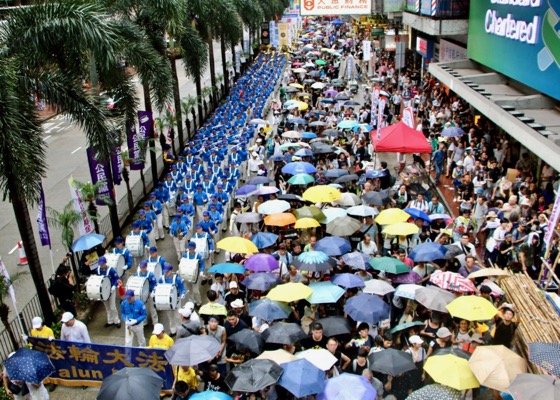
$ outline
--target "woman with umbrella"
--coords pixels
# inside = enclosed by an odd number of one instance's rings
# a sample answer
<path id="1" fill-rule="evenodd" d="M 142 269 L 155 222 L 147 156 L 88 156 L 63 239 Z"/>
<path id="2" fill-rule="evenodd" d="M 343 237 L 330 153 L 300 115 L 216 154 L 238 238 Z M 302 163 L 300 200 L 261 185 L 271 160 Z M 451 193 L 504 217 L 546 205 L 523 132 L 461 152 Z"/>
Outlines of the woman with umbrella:
<path id="1" fill-rule="evenodd" d="M 416 367 L 416 370 L 409 371 L 407 374 L 408 385 L 409 389 L 409 394 L 418 389 L 422 388 L 425 377 L 423 369 L 424 364 L 427 358 L 426 352 L 423 346 L 424 341 L 417 335 L 410 336 L 408 341 L 410 345 L 406 351 L 407 353 L 411 354 L 414 363 Z"/>

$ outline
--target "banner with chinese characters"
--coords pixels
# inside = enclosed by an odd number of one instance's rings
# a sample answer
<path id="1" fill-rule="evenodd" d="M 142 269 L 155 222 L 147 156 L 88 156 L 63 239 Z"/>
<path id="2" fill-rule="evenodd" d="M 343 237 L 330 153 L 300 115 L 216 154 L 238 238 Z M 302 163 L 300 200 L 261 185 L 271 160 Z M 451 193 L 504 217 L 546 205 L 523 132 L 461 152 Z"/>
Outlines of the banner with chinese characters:
<path id="1" fill-rule="evenodd" d="M 110 178 L 109 174 L 110 170 L 108 161 L 98 160 L 97 157 L 97 152 L 92 147 L 88 147 L 86 150 L 92 183 L 95 184 L 102 181 L 102 185 L 98 189 L 96 199 L 96 204 L 102 206 L 108 205 L 105 201 L 105 199 L 114 199 L 113 194 L 113 183 Z"/>
<path id="2" fill-rule="evenodd" d="M 167 391 L 172 389 L 174 378 L 172 367 L 164 357 L 165 350 L 146 348 L 72 342 L 57 340 L 50 341 L 46 339 L 29 337 L 28 342 L 34 350 L 45 352 L 49 357 L 56 371 L 48 380 L 49 382 L 66 386 L 101 386 L 103 379 L 125 367 L 132 367 L 149 368 L 163 378 L 164 382 L 162 390 Z"/>
<path id="3" fill-rule="evenodd" d="M 74 179 L 71 175 L 68 181 L 71 195 L 74 205 L 74 209 L 80 213 L 81 218 L 78 222 L 78 228 L 81 235 L 85 235 L 94 232 L 94 225 L 91 220 L 87 212 L 85 203 L 82 198 L 81 191 L 77 188 Z"/>

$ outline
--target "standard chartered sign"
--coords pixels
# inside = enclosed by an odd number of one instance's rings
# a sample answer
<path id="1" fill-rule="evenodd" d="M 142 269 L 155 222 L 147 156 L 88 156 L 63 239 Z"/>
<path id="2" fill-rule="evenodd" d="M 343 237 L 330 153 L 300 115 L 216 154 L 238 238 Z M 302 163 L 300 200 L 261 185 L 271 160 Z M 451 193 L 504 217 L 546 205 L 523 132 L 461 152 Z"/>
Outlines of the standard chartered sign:
<path id="1" fill-rule="evenodd" d="M 468 40 L 468 57 L 505 74 L 553 97 L 560 100 L 560 85 L 555 83 L 560 81 L 560 0 L 475 0 L 470 3 L 469 33 Z"/>

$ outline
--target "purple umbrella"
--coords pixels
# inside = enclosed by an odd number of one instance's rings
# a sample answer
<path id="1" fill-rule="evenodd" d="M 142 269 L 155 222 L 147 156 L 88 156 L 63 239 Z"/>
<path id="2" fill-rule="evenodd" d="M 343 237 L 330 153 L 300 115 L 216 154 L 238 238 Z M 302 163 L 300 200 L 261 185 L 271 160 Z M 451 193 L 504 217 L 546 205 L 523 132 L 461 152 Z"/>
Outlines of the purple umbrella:
<path id="1" fill-rule="evenodd" d="M 244 186 L 238 189 L 235 194 L 235 197 L 247 197 L 253 194 L 258 190 L 256 189 L 258 189 L 256 185 L 244 185 Z"/>
<path id="2" fill-rule="evenodd" d="M 272 255 L 261 253 L 253 255 L 248 259 L 244 265 L 246 269 L 250 270 L 254 272 L 270 272 L 279 268 L 278 262 Z"/>
<path id="3" fill-rule="evenodd" d="M 409 272 L 402 274 L 396 275 L 392 274 L 388 274 L 393 284 L 416 284 L 422 280 L 422 278 L 420 275 L 413 271 L 409 271 Z"/>
<path id="4" fill-rule="evenodd" d="M 337 95 L 339 92 L 333 89 L 329 89 L 329 90 L 324 91 L 324 94 L 327 96 L 333 97 Z"/>
<path id="5" fill-rule="evenodd" d="M 318 400 L 332 400 L 343 399 L 364 400 L 368 400 L 375 399 L 377 395 L 376 391 L 368 380 L 363 376 L 347 373 L 343 373 L 338 376 L 327 380 L 323 392 L 318 394 L 316 398 Z M 349 393 L 351 390 L 351 396 Z"/>
<path id="6" fill-rule="evenodd" d="M 357 276 L 349 273 L 338 274 L 334 275 L 331 281 L 334 284 L 346 288 L 362 288 L 366 285 L 363 280 Z"/>
<path id="7" fill-rule="evenodd" d="M 351 246 L 349 241 L 345 239 L 335 236 L 329 236 L 317 241 L 314 247 L 315 251 L 321 251 L 330 256 L 339 256 L 347 253 L 351 251 Z"/>
<path id="8" fill-rule="evenodd" d="M 441 135 L 445 137 L 458 137 L 464 135 L 465 133 L 461 128 L 457 127 L 450 127 L 442 130 Z"/>

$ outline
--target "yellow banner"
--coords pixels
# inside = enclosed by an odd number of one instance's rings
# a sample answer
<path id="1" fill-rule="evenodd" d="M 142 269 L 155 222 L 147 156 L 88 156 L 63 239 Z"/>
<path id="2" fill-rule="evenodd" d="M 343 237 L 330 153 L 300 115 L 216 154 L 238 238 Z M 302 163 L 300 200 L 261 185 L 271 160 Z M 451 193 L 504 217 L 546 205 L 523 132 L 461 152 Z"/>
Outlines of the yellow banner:
<path id="1" fill-rule="evenodd" d="M 278 34 L 279 46 L 289 46 L 289 28 L 288 23 L 280 22 L 277 24 L 278 28 Z"/>

